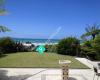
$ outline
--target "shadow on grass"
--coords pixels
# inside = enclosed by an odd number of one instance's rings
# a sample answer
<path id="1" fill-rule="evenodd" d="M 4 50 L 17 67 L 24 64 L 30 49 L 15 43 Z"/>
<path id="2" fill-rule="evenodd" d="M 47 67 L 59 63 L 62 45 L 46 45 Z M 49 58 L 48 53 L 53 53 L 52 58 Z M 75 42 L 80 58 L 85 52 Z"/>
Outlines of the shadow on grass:
<path id="1" fill-rule="evenodd" d="M 11 76 L 7 76 L 8 71 L 4 70 L 0 70 L 0 80 L 24 80 L 31 76 L 32 75 L 25 74 L 27 75 L 21 75 Z"/>
<path id="2" fill-rule="evenodd" d="M 6 57 L 8 55 L 6 54 L 0 54 L 0 58 Z"/>

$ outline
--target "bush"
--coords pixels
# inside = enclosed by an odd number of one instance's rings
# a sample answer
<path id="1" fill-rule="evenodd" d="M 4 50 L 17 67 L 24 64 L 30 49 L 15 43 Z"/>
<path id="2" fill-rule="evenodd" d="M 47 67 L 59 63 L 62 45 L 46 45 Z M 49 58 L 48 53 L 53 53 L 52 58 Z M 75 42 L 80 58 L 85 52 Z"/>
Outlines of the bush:
<path id="1" fill-rule="evenodd" d="M 94 40 L 92 43 L 94 49 L 99 53 L 100 53 L 100 35 L 98 35 Z"/>
<path id="2" fill-rule="evenodd" d="M 46 52 L 52 52 L 56 53 L 57 51 L 57 45 L 47 45 L 45 46 L 46 48 Z"/>
<path id="3" fill-rule="evenodd" d="M 1 38 L 0 41 L 0 54 L 1 54 L 5 53 L 3 54 L 7 53 L 20 52 L 33 51 L 33 50 L 35 46 L 33 44 L 30 46 L 24 46 L 22 43 L 18 42 L 14 43 L 16 42 L 12 41 L 14 40 L 8 37 L 6 38 Z"/>
<path id="4" fill-rule="evenodd" d="M 88 55 L 89 59 L 94 60 L 96 59 L 96 51 L 94 49 L 86 47 L 82 48 L 81 49 L 81 54 L 86 57 L 87 57 Z"/>
<path id="5" fill-rule="evenodd" d="M 17 52 L 27 52 L 34 51 L 35 50 L 35 46 L 36 45 L 32 44 L 28 46 L 27 44 L 31 44 L 29 43 L 24 44 L 20 42 L 16 42 L 16 48 Z"/>
<path id="6" fill-rule="evenodd" d="M 69 55 L 76 56 L 74 55 L 79 55 L 80 45 L 80 44 L 79 40 L 74 37 L 70 37 L 63 39 L 58 43 L 57 50 L 58 55 L 59 54 Z"/>
<path id="7" fill-rule="evenodd" d="M 16 47 L 16 51 L 19 52 L 24 52 L 25 50 L 23 44 L 19 42 L 16 42 L 16 46 L 14 47 Z"/>
<path id="8" fill-rule="evenodd" d="M 0 49 L 1 53 L 9 53 L 16 52 L 15 43 L 11 38 L 7 37 L 8 38 L 4 38 L 0 39 Z"/>
<path id="9" fill-rule="evenodd" d="M 90 47 L 88 48 L 92 48 L 91 41 L 85 41 L 83 46 Z"/>
<path id="10" fill-rule="evenodd" d="M 81 47 L 81 54 L 82 54 L 89 57 L 91 59 L 96 60 L 100 60 L 100 35 L 99 35 L 93 40 L 92 40 L 84 42 L 83 46 L 82 44 Z"/>
<path id="11" fill-rule="evenodd" d="M 96 52 L 97 53 L 96 58 L 98 60 L 100 60 L 100 35 L 98 35 L 94 40 L 92 43 L 93 48 Z"/>

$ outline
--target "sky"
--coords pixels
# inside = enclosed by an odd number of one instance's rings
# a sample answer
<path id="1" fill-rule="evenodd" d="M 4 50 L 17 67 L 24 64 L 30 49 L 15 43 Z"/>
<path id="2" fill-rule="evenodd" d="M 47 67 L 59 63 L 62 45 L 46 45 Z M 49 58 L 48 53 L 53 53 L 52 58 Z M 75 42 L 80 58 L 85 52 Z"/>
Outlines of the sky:
<path id="1" fill-rule="evenodd" d="M 7 14 L 5 15 L 0 16 L 0 25 L 6 26 L 7 27 L 12 30 L 11 32 L 1 33 L 0 32 L 0 37 L 4 37 L 7 36 L 17 38 L 37 38 L 41 39 L 46 38 L 50 38 L 50 36 L 55 39 L 60 39 L 71 36 L 74 36 L 78 38 L 85 32 L 85 27 L 86 29 L 87 25 L 91 25 L 97 23 L 95 24 L 100 24 L 100 0 L 5 0 L 5 7 L 7 11 Z M 60 26 L 60 29 L 57 33 L 57 31 L 59 28 Z M 53 35 L 55 36 L 52 36 Z"/>

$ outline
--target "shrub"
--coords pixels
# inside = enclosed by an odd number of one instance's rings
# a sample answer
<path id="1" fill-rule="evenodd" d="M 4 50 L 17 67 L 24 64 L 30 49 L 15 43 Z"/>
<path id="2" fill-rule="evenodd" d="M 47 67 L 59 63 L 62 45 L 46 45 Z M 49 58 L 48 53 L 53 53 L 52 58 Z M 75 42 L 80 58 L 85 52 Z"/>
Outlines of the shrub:
<path id="1" fill-rule="evenodd" d="M 32 46 L 26 46 L 19 42 L 14 43 L 16 42 L 12 41 L 14 40 L 8 37 L 5 38 L 1 38 L 0 41 L 0 54 L 7 53 L 20 52 L 33 51 L 35 46 L 32 44 L 30 45 Z"/>
<path id="2" fill-rule="evenodd" d="M 100 53 L 100 35 L 98 35 L 94 40 L 92 43 L 94 49 L 99 53 Z"/>
<path id="3" fill-rule="evenodd" d="M 85 46 L 91 48 L 92 47 L 91 42 L 92 41 L 85 41 L 83 46 Z"/>
<path id="4" fill-rule="evenodd" d="M 57 52 L 58 54 L 71 55 L 76 56 L 74 55 L 79 55 L 80 43 L 78 39 L 74 37 L 67 37 L 69 38 L 62 39 L 58 44 L 57 48 Z"/>
<path id="5" fill-rule="evenodd" d="M 96 60 L 100 60 L 100 35 L 99 35 L 93 40 L 92 40 L 84 42 L 83 46 L 82 44 L 81 47 L 81 54 L 82 54 L 89 57 L 91 59 Z"/>
<path id="6" fill-rule="evenodd" d="M 81 49 L 81 54 L 86 57 L 87 57 L 88 55 L 89 59 L 93 60 L 96 59 L 96 51 L 94 49 L 86 47 L 82 48 Z"/>
<path id="7" fill-rule="evenodd" d="M 46 52 L 55 52 L 56 54 L 57 50 L 57 45 L 47 45 L 45 46 L 46 48 Z"/>
<path id="8" fill-rule="evenodd" d="M 93 48 L 96 52 L 97 53 L 96 58 L 98 60 L 100 60 L 100 35 L 98 35 L 94 40 L 92 43 Z"/>
<path id="9" fill-rule="evenodd" d="M 20 42 L 16 42 L 16 48 L 17 52 L 25 52 L 34 51 L 35 47 L 35 45 L 33 44 L 29 45 L 29 46 Z M 27 42 L 27 44 L 28 44 L 28 43 Z"/>
<path id="10" fill-rule="evenodd" d="M 0 51 L 3 53 L 9 53 L 16 52 L 15 43 L 11 38 L 7 37 L 8 38 L 4 38 L 0 39 Z"/>
<path id="11" fill-rule="evenodd" d="M 16 47 L 16 51 L 19 52 L 24 52 L 25 50 L 23 44 L 19 42 L 16 42 L 16 46 L 14 47 Z"/>

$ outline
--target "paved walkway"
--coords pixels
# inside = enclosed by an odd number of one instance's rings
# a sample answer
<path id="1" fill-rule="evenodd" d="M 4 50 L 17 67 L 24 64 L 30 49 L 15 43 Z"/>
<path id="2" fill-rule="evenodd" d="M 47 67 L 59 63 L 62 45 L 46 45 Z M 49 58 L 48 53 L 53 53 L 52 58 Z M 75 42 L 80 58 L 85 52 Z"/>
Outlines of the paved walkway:
<path id="1" fill-rule="evenodd" d="M 61 69 L 52 69 L 54 68 L 50 69 L 51 68 L 47 69 L 49 68 L 43 68 L 45 69 L 41 68 L 32 69 L 30 68 L 31 69 L 26 68 L 22 69 L 24 68 L 18 68 L 20 69 L 12 68 L 14 69 L 10 68 L 0 68 L 0 80 L 61 80 L 61 73 L 62 73 Z M 70 69 L 69 72 L 70 77 L 69 80 L 93 80 L 93 78 L 94 72 L 90 69 Z"/>
<path id="2" fill-rule="evenodd" d="M 93 66 L 98 68 L 99 69 L 100 69 L 98 65 L 99 62 L 100 64 L 100 61 L 91 61 L 85 58 L 76 58 L 76 59 L 90 68 L 93 69 Z"/>
<path id="3" fill-rule="evenodd" d="M 93 68 L 93 64 L 92 61 L 89 60 L 85 58 L 76 58 L 76 59 L 87 66 L 92 69 Z"/>
<path id="4" fill-rule="evenodd" d="M 92 70 L 88 69 L 87 70 L 85 69 L 70 69 L 69 72 L 69 76 L 70 74 L 69 79 L 70 80 L 93 80 L 93 78 L 94 74 Z M 61 74 L 61 70 L 59 69 L 55 70 L 57 69 L 52 69 L 50 70 L 51 69 L 48 70 L 43 72 L 37 75 L 31 77 L 26 80 L 62 80 Z"/>

